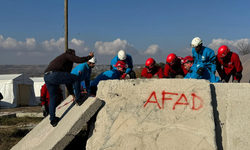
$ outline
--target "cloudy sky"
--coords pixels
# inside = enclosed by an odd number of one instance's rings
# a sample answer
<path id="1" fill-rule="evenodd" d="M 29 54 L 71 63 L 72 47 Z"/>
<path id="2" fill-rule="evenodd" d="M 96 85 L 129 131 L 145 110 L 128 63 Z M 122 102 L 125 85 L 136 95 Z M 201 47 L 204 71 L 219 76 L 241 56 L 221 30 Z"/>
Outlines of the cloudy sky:
<path id="1" fill-rule="evenodd" d="M 238 53 L 236 49 L 237 44 L 242 42 L 246 43 L 250 43 L 249 31 L 250 21 L 250 10 L 249 12 L 250 1 L 244 0 L 233 1 L 219 0 L 208 0 L 204 1 L 192 0 L 178 0 L 174 1 L 158 0 L 145 0 L 141 1 L 137 0 L 74 0 L 69 2 L 68 6 L 69 12 L 69 47 L 75 49 L 78 56 L 86 56 L 90 52 L 94 51 L 99 64 L 109 64 L 111 59 L 122 49 L 132 56 L 135 64 L 143 64 L 147 58 L 152 57 L 158 62 L 164 62 L 169 53 L 175 53 L 180 56 L 192 55 L 189 46 L 192 39 L 198 36 L 203 40 L 204 45 L 214 49 L 216 54 L 218 47 L 224 44 L 228 45 L 230 49 Z M 6 1 L 2 0 L 0 3 L 0 65 L 7 64 L 47 64 L 57 56 L 64 52 L 64 0 L 22 0 L 24 1 L 10 0 Z"/>

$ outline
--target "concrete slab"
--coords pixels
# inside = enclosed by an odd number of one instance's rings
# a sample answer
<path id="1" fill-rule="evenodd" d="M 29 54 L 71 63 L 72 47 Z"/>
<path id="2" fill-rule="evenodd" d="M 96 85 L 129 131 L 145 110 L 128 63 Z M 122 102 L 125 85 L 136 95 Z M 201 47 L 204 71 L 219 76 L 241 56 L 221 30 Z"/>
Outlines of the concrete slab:
<path id="1" fill-rule="evenodd" d="M 215 142 L 215 130 L 213 114 L 213 109 L 211 105 L 211 98 L 210 83 L 204 80 L 184 79 L 137 79 L 133 80 L 117 80 L 101 81 L 98 86 L 97 97 L 105 101 L 105 105 L 98 114 L 93 134 L 87 142 L 87 150 L 115 150 L 134 149 L 141 150 L 164 149 L 172 149 L 185 150 L 189 149 L 196 150 L 204 149 L 209 150 L 213 150 L 217 148 Z"/>
<path id="2" fill-rule="evenodd" d="M 56 115 L 61 118 L 61 119 L 56 127 L 53 127 L 50 125 L 49 116 L 44 119 L 31 131 L 20 141 L 11 149 L 14 150 L 44 150 L 44 149 L 48 150 L 63 149 L 75 136 L 81 130 L 83 126 L 94 114 L 98 109 L 102 103 L 98 98 L 89 97 L 81 106 L 76 106 L 72 100 L 72 96 L 69 96 L 63 103 L 58 106 L 56 111 Z"/>
<path id="3" fill-rule="evenodd" d="M 220 125 L 222 129 L 222 137 L 223 149 L 228 150 L 248 150 L 250 146 L 249 140 L 250 130 L 249 124 L 250 108 L 249 110 L 250 104 L 250 84 L 246 83 L 230 83 L 226 84 L 220 83 L 215 83 L 217 84 L 213 84 L 215 88 L 215 90 L 218 107 L 217 107 L 219 114 Z"/>

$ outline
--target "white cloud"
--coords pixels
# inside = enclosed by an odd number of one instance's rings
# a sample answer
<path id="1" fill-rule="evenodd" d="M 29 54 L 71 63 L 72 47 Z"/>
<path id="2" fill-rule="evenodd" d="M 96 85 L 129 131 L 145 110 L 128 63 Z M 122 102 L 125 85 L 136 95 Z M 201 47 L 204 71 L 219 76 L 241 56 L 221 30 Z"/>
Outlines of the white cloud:
<path id="1" fill-rule="evenodd" d="M 211 48 L 217 53 L 219 47 L 223 45 L 227 45 L 230 49 L 231 50 L 237 52 L 238 52 L 236 48 L 237 48 L 237 44 L 243 42 L 246 44 L 249 44 L 250 43 L 250 39 L 246 39 L 248 38 L 244 39 L 234 40 L 235 41 L 231 40 L 223 39 L 218 38 L 220 39 L 213 39 L 211 44 L 208 45 L 209 48 Z"/>
<path id="2" fill-rule="evenodd" d="M 0 36 L 0 46 L 2 49 L 11 50 L 21 50 L 19 49 L 26 50 L 34 50 L 34 49 L 36 46 L 36 42 L 34 38 L 26 38 L 26 42 L 18 41 L 15 39 L 9 37 L 5 39 L 4 38 L 1 34 Z"/>
<path id="3" fill-rule="evenodd" d="M 157 45 L 150 45 L 146 51 L 144 52 L 142 52 L 142 54 L 151 55 L 158 55 L 162 53 L 162 52 L 161 48 Z"/>
<path id="4" fill-rule="evenodd" d="M 99 54 L 108 55 L 117 55 L 117 54 L 119 50 L 123 50 L 127 53 L 133 55 L 138 53 L 138 49 L 137 51 L 133 46 L 134 45 L 129 44 L 126 40 L 122 40 L 118 38 L 119 39 L 117 39 L 112 42 L 107 42 L 97 41 L 95 44 L 95 48 L 97 49 L 97 53 Z"/>
<path id="5" fill-rule="evenodd" d="M 46 49 L 44 50 L 52 51 L 56 50 L 60 52 L 64 52 L 65 51 L 64 46 L 65 48 L 65 39 L 63 38 L 61 38 L 56 41 L 55 39 L 51 39 L 50 41 L 46 40 L 47 41 L 42 42 L 42 46 Z M 85 47 L 85 42 L 81 40 L 78 40 L 74 38 L 72 40 L 68 42 L 68 47 L 77 50 L 75 51 L 80 53 L 84 51 L 86 51 L 84 52 L 91 50 L 87 47 Z"/>

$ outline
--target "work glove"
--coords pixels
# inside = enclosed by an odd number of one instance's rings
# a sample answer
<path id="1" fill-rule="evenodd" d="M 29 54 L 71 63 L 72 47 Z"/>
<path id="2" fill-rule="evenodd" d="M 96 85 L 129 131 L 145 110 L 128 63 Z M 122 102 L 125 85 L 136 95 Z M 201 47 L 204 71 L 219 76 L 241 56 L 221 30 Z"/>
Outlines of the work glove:
<path id="1" fill-rule="evenodd" d="M 125 79 L 125 78 L 127 74 L 125 72 L 121 77 L 121 79 Z"/>
<path id="2" fill-rule="evenodd" d="M 238 80 L 233 80 L 233 83 L 238 83 Z"/>

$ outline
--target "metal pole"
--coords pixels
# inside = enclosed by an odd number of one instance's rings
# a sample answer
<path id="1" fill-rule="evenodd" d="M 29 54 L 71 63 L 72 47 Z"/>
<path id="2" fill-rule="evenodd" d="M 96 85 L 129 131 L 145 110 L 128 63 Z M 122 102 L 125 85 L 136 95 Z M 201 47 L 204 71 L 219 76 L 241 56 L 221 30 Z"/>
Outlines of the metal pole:
<path id="1" fill-rule="evenodd" d="M 67 51 L 68 47 L 68 0 L 65 0 L 64 14 L 65 20 L 65 53 Z M 65 97 L 68 97 L 69 95 L 67 88 L 65 88 Z"/>
<path id="2" fill-rule="evenodd" d="M 65 15 L 64 13 L 65 19 L 65 53 L 68 48 L 68 0 L 65 0 L 65 4 L 64 11 Z"/>

